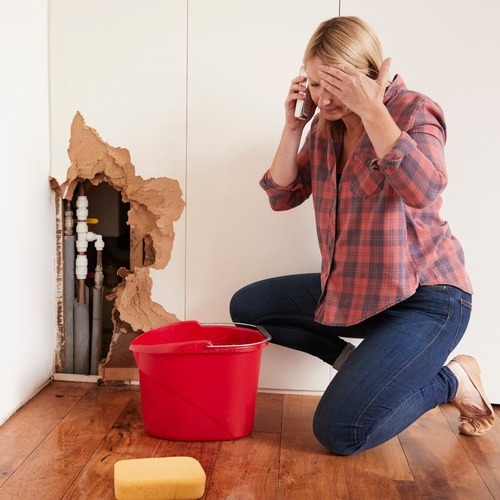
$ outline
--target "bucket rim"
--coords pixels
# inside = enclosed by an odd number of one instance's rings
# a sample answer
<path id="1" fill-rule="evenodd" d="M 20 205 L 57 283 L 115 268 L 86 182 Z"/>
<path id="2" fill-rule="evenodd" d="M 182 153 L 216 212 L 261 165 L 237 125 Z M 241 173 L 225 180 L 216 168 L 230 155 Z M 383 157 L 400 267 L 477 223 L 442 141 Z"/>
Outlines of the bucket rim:
<path id="1" fill-rule="evenodd" d="M 177 354 L 186 353 L 232 350 L 246 350 L 266 345 L 271 341 L 271 336 L 262 326 L 243 323 L 200 323 L 196 321 L 181 321 L 173 323 L 195 323 L 201 327 L 215 327 L 219 326 L 224 327 L 228 326 L 256 330 L 264 337 L 259 341 L 240 344 L 215 344 L 211 341 L 207 339 L 185 340 L 167 343 L 141 344 L 139 339 L 143 335 L 151 332 L 155 330 L 144 332 L 135 338 L 129 345 L 130 350 L 137 353 L 151 353 L 153 348 L 156 354 L 179 353 Z"/>

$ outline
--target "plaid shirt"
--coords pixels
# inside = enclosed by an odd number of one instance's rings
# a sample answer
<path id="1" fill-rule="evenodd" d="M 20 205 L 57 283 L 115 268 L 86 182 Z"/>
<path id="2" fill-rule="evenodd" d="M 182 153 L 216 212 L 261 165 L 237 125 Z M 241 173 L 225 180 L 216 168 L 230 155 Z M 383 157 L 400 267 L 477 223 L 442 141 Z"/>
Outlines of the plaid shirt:
<path id="1" fill-rule="evenodd" d="M 322 263 L 321 276 L 322 293 L 314 319 L 323 324 L 345 326 L 356 324 L 411 296 L 419 285 L 450 284 L 472 294 L 472 287 L 465 269 L 462 247 L 438 213 L 442 204 L 441 194 L 448 183 L 443 150 L 446 137 L 446 130 L 442 110 L 437 104 L 421 94 L 408 90 L 402 78 L 397 76 L 386 91 L 384 103 L 402 132 L 392 151 L 378 159 L 366 133 L 360 140 L 344 168 L 340 181 L 336 182 L 336 159 L 341 153 L 341 140 L 317 131 L 318 116 L 314 118 L 304 144 L 297 157 L 299 172 L 295 182 L 283 188 L 274 183 L 268 170 L 260 182 L 269 197 L 271 207 L 277 211 L 290 209 L 300 204 L 312 194 Z"/>

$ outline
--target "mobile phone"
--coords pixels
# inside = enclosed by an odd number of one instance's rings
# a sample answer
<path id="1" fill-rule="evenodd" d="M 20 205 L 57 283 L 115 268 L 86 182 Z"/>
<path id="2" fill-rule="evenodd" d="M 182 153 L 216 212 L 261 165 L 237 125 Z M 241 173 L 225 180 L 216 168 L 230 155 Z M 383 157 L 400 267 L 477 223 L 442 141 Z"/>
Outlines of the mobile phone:
<path id="1" fill-rule="evenodd" d="M 302 120 L 306 120 L 308 118 L 313 104 L 308 87 L 308 82 L 306 82 L 305 85 L 307 89 L 306 96 L 305 100 L 297 99 L 295 109 L 295 117 Z"/>

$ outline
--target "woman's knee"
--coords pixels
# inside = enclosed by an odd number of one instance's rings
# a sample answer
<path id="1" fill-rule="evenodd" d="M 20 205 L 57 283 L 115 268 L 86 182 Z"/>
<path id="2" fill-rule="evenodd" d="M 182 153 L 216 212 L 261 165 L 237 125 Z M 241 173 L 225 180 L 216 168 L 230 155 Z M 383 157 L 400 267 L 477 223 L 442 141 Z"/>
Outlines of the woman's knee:
<path id="1" fill-rule="evenodd" d="M 363 440 L 355 437 L 356 434 L 359 434 L 350 423 L 346 423 L 336 418 L 335 412 L 328 412 L 319 407 L 315 413 L 313 421 L 313 431 L 316 438 L 328 451 L 334 454 L 344 456 L 353 455 L 361 451 L 363 444 Z"/>
<path id="2" fill-rule="evenodd" d="M 232 297 L 230 301 L 229 308 L 229 312 L 232 320 L 238 322 L 243 322 L 241 317 L 242 313 L 242 307 L 244 303 L 242 299 L 242 291 L 238 290 Z"/>
<path id="3" fill-rule="evenodd" d="M 229 308 L 231 317 L 233 321 L 244 323 L 254 324 L 263 318 L 267 317 L 275 313 L 275 304 L 272 298 L 279 294 L 276 289 L 276 279 L 271 278 L 248 284 L 236 292 L 230 300 Z"/>
<path id="4" fill-rule="evenodd" d="M 255 300 L 255 294 L 252 285 L 248 285 L 235 292 L 230 301 L 229 308 L 231 319 L 236 322 L 243 323 L 253 323 L 255 318 L 255 312 L 254 308 Z"/>

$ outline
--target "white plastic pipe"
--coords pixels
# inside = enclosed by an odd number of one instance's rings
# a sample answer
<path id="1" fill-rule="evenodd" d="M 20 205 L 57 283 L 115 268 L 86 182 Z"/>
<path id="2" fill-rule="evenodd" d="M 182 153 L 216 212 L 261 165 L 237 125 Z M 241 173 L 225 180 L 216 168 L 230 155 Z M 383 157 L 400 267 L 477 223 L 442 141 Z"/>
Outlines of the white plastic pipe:
<path id="1" fill-rule="evenodd" d="M 77 254 L 76 259 L 75 266 L 75 270 L 76 278 L 79 280 L 85 280 L 87 275 L 88 267 L 88 260 L 86 255 Z"/>
<path id="2" fill-rule="evenodd" d="M 105 246 L 102 235 L 97 234 L 89 231 L 86 236 L 87 241 L 90 242 L 95 241 L 95 246 L 96 250 L 103 250 L 104 246 Z"/>
<path id="3" fill-rule="evenodd" d="M 77 221 L 76 228 L 77 237 L 76 242 L 76 247 L 78 254 L 76 258 L 76 264 L 75 271 L 77 279 L 81 280 L 85 280 L 88 272 L 88 261 L 86 255 L 85 256 L 88 246 L 87 236 L 88 230 L 88 226 L 87 222 L 88 214 L 88 201 L 87 197 L 82 195 L 77 197 L 76 206 L 77 207 L 76 212 Z"/>

